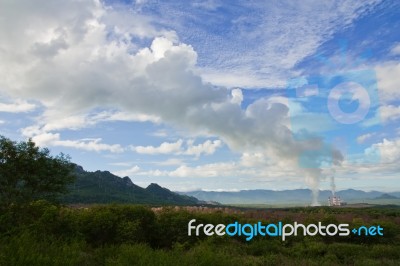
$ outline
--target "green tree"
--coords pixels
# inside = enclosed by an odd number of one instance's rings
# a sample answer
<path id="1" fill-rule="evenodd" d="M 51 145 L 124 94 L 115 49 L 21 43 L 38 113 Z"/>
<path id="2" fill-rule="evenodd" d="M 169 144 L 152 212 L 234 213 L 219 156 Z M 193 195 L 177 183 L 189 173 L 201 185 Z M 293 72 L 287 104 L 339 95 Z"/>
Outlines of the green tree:
<path id="1" fill-rule="evenodd" d="M 44 199 L 52 201 L 56 200 L 59 194 L 66 192 L 68 184 L 74 181 L 75 177 L 73 174 L 73 165 L 70 161 L 70 157 L 63 154 L 53 157 L 47 148 L 41 149 L 30 139 L 27 141 L 15 142 L 0 135 L 0 208 L 6 208 L 14 204 L 24 204 L 39 199 Z"/>

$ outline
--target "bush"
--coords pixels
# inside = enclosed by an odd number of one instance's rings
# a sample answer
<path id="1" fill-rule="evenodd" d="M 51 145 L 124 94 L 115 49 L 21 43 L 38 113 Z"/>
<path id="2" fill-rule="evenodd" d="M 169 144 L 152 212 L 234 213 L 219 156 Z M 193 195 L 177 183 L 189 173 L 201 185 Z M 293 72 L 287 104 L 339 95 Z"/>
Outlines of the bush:
<path id="1" fill-rule="evenodd" d="M 155 236 L 155 215 L 150 209 L 140 206 L 101 206 L 97 207 L 94 207 L 87 210 L 84 209 L 79 211 L 79 222 L 78 229 L 85 238 L 87 242 L 95 246 L 98 246 L 106 244 L 127 243 L 152 243 Z"/>

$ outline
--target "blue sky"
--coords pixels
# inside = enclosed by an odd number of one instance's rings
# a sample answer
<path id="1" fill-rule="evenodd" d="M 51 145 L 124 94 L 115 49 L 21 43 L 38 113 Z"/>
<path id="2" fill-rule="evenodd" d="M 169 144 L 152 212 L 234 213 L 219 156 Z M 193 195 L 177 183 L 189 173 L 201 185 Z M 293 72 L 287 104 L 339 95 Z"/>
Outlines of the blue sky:
<path id="1" fill-rule="evenodd" d="M 137 0 L 133 1 L 0 1 L 0 134 L 15 140 L 33 139 L 39 146 L 49 147 L 53 154 L 64 152 L 87 170 L 108 170 L 120 176 L 129 176 L 135 184 L 144 186 L 154 182 L 177 191 L 195 190 L 286 189 L 305 188 L 330 189 L 332 175 L 337 189 L 353 188 L 367 190 L 399 191 L 400 129 L 400 3 L 395 1 L 284 1 L 178 1 Z"/>

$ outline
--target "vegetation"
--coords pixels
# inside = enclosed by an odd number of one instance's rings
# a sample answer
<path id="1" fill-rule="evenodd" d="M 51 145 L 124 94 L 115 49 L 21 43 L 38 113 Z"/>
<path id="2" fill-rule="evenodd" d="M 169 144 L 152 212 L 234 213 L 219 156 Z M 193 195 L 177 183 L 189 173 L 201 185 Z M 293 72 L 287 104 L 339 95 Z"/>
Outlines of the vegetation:
<path id="1" fill-rule="evenodd" d="M 67 156 L 61 155 L 52 158 L 47 149 L 39 149 L 32 141 L 16 143 L 0 137 L 0 265 L 179 265 L 380 265 L 397 265 L 400 260 L 400 207 L 392 206 L 354 209 L 346 208 L 313 207 L 281 209 L 257 209 L 191 206 L 183 207 L 150 207 L 142 205 L 93 205 L 79 208 L 75 207 L 58 205 L 55 200 L 60 193 L 65 192 L 74 176 L 71 172 L 72 166 Z M 371 237 L 350 235 L 345 237 L 316 237 L 294 236 L 283 241 L 279 238 L 258 236 L 247 242 L 244 236 L 188 236 L 187 225 L 191 219 L 196 219 L 196 223 L 227 224 L 237 221 L 241 223 L 276 223 L 280 221 L 291 223 L 295 221 L 307 224 L 321 222 L 325 225 L 329 224 L 348 223 L 354 226 L 369 225 L 379 225 L 384 228 L 384 236 Z M 184 203 L 186 199 L 153 183 L 145 189 L 136 186 L 126 178 L 121 179 L 108 172 L 86 172 L 75 165 L 75 172 L 80 180 L 70 185 L 76 192 L 69 195 L 97 201 L 106 194 L 121 191 L 123 196 L 130 200 L 154 202 L 173 202 Z M 93 180 L 106 181 L 107 187 L 93 185 Z"/>
<path id="2" fill-rule="evenodd" d="M 154 208 L 136 205 L 99 205 L 86 208 L 76 208 L 57 206 L 45 201 L 35 201 L 21 209 L 11 208 L 0 216 L 0 265 L 275 265 L 279 264 L 284 265 L 397 265 L 400 260 L 400 213 L 398 207 L 354 209 L 307 208 L 263 210 L 254 210 L 190 207 L 174 208 L 170 207 Z M 320 221 L 325 224 L 351 221 L 352 225 L 362 224 L 369 225 L 379 224 L 384 227 L 385 235 L 378 237 L 306 237 L 302 236 L 292 237 L 283 242 L 280 238 L 259 236 L 248 242 L 243 237 L 213 236 L 187 236 L 187 224 L 192 219 L 196 219 L 198 223 L 226 224 L 237 220 L 243 223 L 260 221 L 264 223 L 282 221 L 287 222 L 300 221 L 306 224 Z"/>
<path id="3" fill-rule="evenodd" d="M 54 201 L 60 193 L 66 192 L 66 186 L 74 180 L 72 173 L 72 165 L 69 161 L 68 157 L 62 154 L 55 157 L 51 156 L 48 149 L 39 149 L 30 139 L 26 142 L 14 142 L 0 135 L 0 210 L 8 208 L 12 204 L 22 205 L 30 202 L 35 199 L 45 199 Z"/>
<path id="4" fill-rule="evenodd" d="M 74 172 L 77 177 L 75 182 L 68 187 L 69 192 L 62 197 L 62 203 L 75 204 L 81 203 L 85 204 L 90 203 L 126 203 L 143 204 L 164 205 L 168 204 L 172 205 L 194 205 L 200 203 L 196 198 L 184 195 L 180 195 L 160 186 L 156 184 L 150 184 L 147 188 L 143 188 L 134 184 L 129 177 L 120 178 L 107 171 L 100 171 L 92 172 L 84 171 L 82 167 L 76 165 Z"/>

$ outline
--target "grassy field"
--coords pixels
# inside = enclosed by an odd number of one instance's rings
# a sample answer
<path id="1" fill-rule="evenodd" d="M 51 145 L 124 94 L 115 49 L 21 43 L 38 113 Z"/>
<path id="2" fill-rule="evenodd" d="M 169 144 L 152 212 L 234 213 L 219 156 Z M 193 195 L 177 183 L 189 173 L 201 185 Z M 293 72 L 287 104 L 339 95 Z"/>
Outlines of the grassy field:
<path id="1" fill-rule="evenodd" d="M 396 206 L 382 206 L 363 208 L 298 207 L 294 208 L 234 208 L 222 206 L 216 207 L 152 207 L 133 205 L 104 205 L 73 208 L 53 205 L 43 201 L 39 201 L 26 206 L 8 210 L 0 214 L 0 265 L 229 265 L 400 265 L 400 208 Z M 192 219 L 196 219 L 197 223 L 226 224 L 236 221 L 243 223 L 276 223 L 280 221 L 287 223 L 300 222 L 306 224 L 314 223 L 331 224 L 348 223 L 352 226 L 369 225 L 381 225 L 384 229 L 384 236 L 374 237 L 356 237 L 352 235 L 344 237 L 296 236 L 283 241 L 278 237 L 266 237 L 258 236 L 249 241 L 242 236 L 188 236 L 187 230 L 188 222 Z"/>

